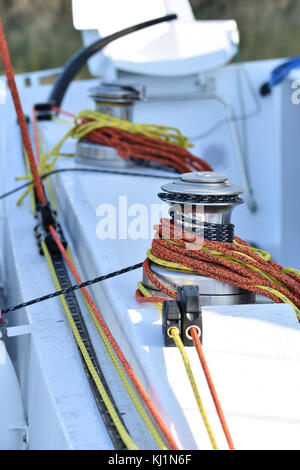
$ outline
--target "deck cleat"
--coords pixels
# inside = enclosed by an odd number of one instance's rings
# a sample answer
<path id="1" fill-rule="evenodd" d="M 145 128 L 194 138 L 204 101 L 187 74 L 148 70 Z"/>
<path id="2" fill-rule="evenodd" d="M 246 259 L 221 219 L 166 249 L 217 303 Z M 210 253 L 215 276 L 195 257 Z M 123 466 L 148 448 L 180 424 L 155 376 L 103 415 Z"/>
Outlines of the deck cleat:
<path id="1" fill-rule="evenodd" d="M 234 207 L 245 202 L 239 197 L 245 190 L 230 183 L 226 175 L 215 172 L 196 172 L 183 174 L 177 179 L 161 187 L 162 191 L 157 195 L 170 206 L 169 213 L 172 223 L 186 233 L 196 234 L 200 238 L 212 241 L 232 243 L 234 239 L 234 226 L 231 222 L 231 215 Z M 205 276 L 163 266 L 151 261 L 151 270 L 161 283 L 175 290 L 186 285 L 194 285 L 199 287 L 201 305 L 217 305 L 246 304 L 255 302 L 255 294 L 241 288 Z M 143 284 L 155 294 L 156 287 L 147 277 L 144 272 Z"/>
<path id="2" fill-rule="evenodd" d="M 176 345 L 170 333 L 171 328 L 177 328 L 178 331 L 184 346 L 194 346 L 193 340 L 190 334 L 190 329 L 195 328 L 202 344 L 202 332 L 203 328 L 202 323 L 202 312 L 199 297 L 199 290 L 198 286 L 187 285 L 177 288 L 177 300 L 168 300 L 163 303 L 162 314 L 162 328 L 164 339 L 164 343 L 166 347 L 175 347 Z"/>

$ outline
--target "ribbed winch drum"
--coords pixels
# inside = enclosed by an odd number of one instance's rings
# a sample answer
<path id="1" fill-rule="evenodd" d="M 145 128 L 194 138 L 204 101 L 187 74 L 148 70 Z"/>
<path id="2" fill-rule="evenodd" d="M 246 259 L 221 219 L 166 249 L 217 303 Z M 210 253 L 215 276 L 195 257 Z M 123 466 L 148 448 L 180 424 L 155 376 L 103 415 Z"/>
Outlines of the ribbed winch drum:
<path id="1" fill-rule="evenodd" d="M 134 102 L 144 99 L 144 88 L 142 85 L 130 84 L 126 84 L 118 82 L 102 82 L 96 87 L 89 90 L 89 96 L 94 100 L 96 111 L 112 116 L 132 122 Z M 76 151 L 76 159 L 81 163 L 103 166 L 108 167 L 126 168 L 134 166 L 134 161 L 130 159 L 122 159 L 114 148 L 94 143 L 83 138 L 77 142 Z"/>
<path id="2" fill-rule="evenodd" d="M 132 121 L 133 115 L 133 110 L 134 102 L 144 99 L 144 88 L 142 85 L 132 84 L 126 84 L 118 82 L 103 82 L 98 86 L 90 89 L 90 97 L 94 99 L 97 111 L 106 114 L 130 121 Z"/>
<path id="3" fill-rule="evenodd" d="M 195 172 L 181 175 L 178 179 L 161 187 L 162 192 L 157 195 L 170 205 L 169 213 L 175 225 L 185 231 L 193 233 L 208 240 L 232 243 L 234 238 L 234 226 L 231 222 L 231 215 L 233 208 L 244 202 L 239 196 L 245 190 L 228 182 L 228 176 L 215 172 Z M 194 274 L 185 273 L 181 271 L 160 266 L 152 262 L 151 269 L 161 283 L 175 287 L 185 285 L 199 285 L 200 299 L 202 305 L 215 305 L 242 304 L 255 302 L 255 294 L 250 292 L 214 279 Z M 144 273 L 143 283 L 148 288 L 155 291 L 156 288 Z"/>

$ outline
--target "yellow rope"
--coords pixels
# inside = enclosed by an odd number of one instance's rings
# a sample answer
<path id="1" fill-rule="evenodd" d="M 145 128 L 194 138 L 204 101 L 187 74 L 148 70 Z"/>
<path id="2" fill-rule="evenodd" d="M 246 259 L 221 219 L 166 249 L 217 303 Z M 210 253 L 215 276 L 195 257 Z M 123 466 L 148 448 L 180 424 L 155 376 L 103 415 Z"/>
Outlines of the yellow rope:
<path id="1" fill-rule="evenodd" d="M 107 338 L 95 316 L 90 306 L 83 295 L 83 298 L 90 314 L 99 333 L 111 360 L 120 378 L 136 409 L 160 450 L 168 450 L 168 449 L 156 428 L 153 424 L 151 420 L 126 376 Z M 53 266 L 47 247 L 43 241 L 42 243 L 42 247 L 52 276 L 55 284 L 58 290 L 61 288 Z M 70 323 L 77 343 L 78 344 L 76 335 L 79 334 L 71 314 L 64 296 L 60 296 L 60 299 L 64 308 L 68 319 Z M 55 202 L 51 182 L 49 181 L 48 189 L 52 195 L 51 204 L 55 207 Z M 96 380 L 100 379 L 96 371 L 94 369 Z M 71 259 L 73 258 L 68 247 L 67 251 Z M 91 367 L 93 368 L 91 361 L 90 363 Z M 26 178 L 24 177 L 20 177 L 19 179 Z M 73 330 L 74 324 L 75 326 L 75 330 Z M 24 198 L 25 194 L 21 197 Z M 93 373 L 92 375 L 94 379 Z M 98 388 L 97 382 L 96 384 Z"/>
<path id="2" fill-rule="evenodd" d="M 95 369 L 77 328 L 64 296 L 61 294 L 60 299 L 64 309 L 75 339 L 98 390 L 100 395 L 103 400 L 111 418 L 123 442 L 128 450 L 137 450 L 138 448 L 120 420 L 116 411 L 110 399 L 107 394 L 99 376 Z M 61 287 L 58 279 L 47 247 L 44 241 L 42 241 L 41 245 L 53 279 L 56 289 L 60 291 Z"/>
<path id="3" fill-rule="evenodd" d="M 111 417 L 118 431 L 121 438 L 128 449 L 133 450 L 138 449 L 136 445 L 122 424 L 113 406 L 94 367 L 77 328 L 64 296 L 61 294 L 60 299 L 73 333 L 75 339 L 100 394 Z M 123 384 L 133 403 L 157 445 L 159 449 L 164 450 L 168 449 L 157 430 L 153 424 L 128 380 L 111 346 L 92 309 L 83 296 L 85 302 L 91 316 L 102 340 L 112 362 Z M 42 240 L 41 245 L 55 285 L 58 291 L 61 289 L 48 249 L 44 241 Z M 31 185 L 18 202 L 20 203 L 29 192 L 32 191 Z M 156 305 L 161 315 L 162 304 L 158 302 Z M 41 163 L 40 168 L 46 168 L 46 160 Z M 56 154 L 52 163 L 52 169 L 58 156 L 58 154 Z M 52 188 L 50 183 L 48 189 L 53 198 Z M 69 256 L 73 259 L 69 249 L 67 249 Z M 145 295 L 149 295 L 147 291 L 145 288 Z M 28 180 L 31 175 L 27 174 Z M 143 290 L 142 284 L 140 289 Z"/>
<path id="4" fill-rule="evenodd" d="M 142 282 L 140 281 L 138 284 L 138 288 L 142 294 L 146 297 L 150 297 L 152 296 L 147 290 L 144 286 Z M 162 316 L 162 303 L 160 302 L 151 302 L 157 307 L 158 313 L 159 311 L 160 316 Z"/>
<path id="5" fill-rule="evenodd" d="M 274 282 L 279 286 L 283 286 L 283 283 L 258 268 L 240 260 L 238 260 L 228 255 L 224 255 L 216 250 L 209 249 L 206 247 L 199 248 L 221 257 L 224 259 L 227 259 L 237 264 L 244 266 L 253 271 L 261 274 L 265 278 Z M 178 270 L 182 272 L 187 272 L 197 274 L 197 272 L 181 264 L 174 262 L 168 261 L 158 258 L 152 254 L 151 250 L 147 250 L 147 257 L 153 262 L 173 270 Z M 283 294 L 279 291 L 273 288 L 268 287 L 263 285 L 256 285 L 254 286 L 270 292 L 277 297 L 284 303 L 290 304 L 293 308 L 299 320 L 300 320 L 300 311 L 298 307 Z M 265 251 L 253 248 L 252 251 L 253 251 L 260 256 L 265 260 L 272 259 L 269 253 Z M 284 274 L 292 273 L 300 277 L 300 271 L 292 268 L 283 268 L 281 273 Z M 146 295 L 142 290 L 143 284 L 139 282 L 138 287 L 141 293 L 145 296 L 151 297 L 151 295 Z M 243 253 L 243 256 L 250 258 L 249 256 Z M 170 290 L 174 290 L 170 285 Z M 233 242 L 237 245 L 239 243 Z"/>
<path id="6" fill-rule="evenodd" d="M 143 135 L 148 137 L 161 139 L 174 144 L 180 147 L 186 148 L 193 147 L 186 136 L 182 135 L 178 129 L 174 127 L 152 124 L 133 123 L 130 121 L 91 110 L 84 110 L 78 113 L 77 119 L 86 119 L 90 121 L 80 126 L 75 126 L 74 131 L 76 138 L 82 138 L 88 133 L 99 128 L 108 126 L 118 128 L 129 132 Z"/>
<path id="7" fill-rule="evenodd" d="M 169 329 L 169 333 L 173 339 L 181 354 L 188 377 L 199 409 L 201 415 L 206 429 L 211 443 L 214 450 L 218 450 L 217 444 L 212 431 L 199 393 L 187 355 L 183 344 L 180 337 L 178 329 L 175 327 Z M 142 294 L 146 297 L 153 297 L 141 282 L 138 283 L 138 288 Z M 158 302 L 156 303 L 152 302 L 157 308 L 161 317 L 162 314 L 162 303 Z"/>
<path id="8" fill-rule="evenodd" d="M 296 305 L 285 296 L 285 295 L 278 291 L 270 287 L 262 285 L 257 285 L 254 287 L 258 287 L 262 289 L 270 292 L 282 300 L 283 303 L 287 303 L 291 305 L 293 308 L 295 312 L 298 319 L 300 320 L 300 311 Z"/>
<path id="9" fill-rule="evenodd" d="M 83 295 L 83 298 L 91 316 L 107 351 L 112 362 L 126 390 L 143 421 L 153 438 L 157 445 L 159 449 L 164 450 L 168 449 L 165 444 L 157 430 L 146 412 L 133 388 L 130 383 L 126 376 L 118 359 L 112 347 L 99 323 L 96 318 L 95 314 Z M 73 262 L 72 256 L 68 247 L 67 251 L 69 255 Z"/>
<path id="10" fill-rule="evenodd" d="M 33 188 L 33 184 L 29 186 L 26 191 L 26 194 L 24 194 L 22 200 L 21 198 L 17 200 L 17 205 L 19 205 L 29 192 L 30 194 L 31 192 L 31 206 L 33 215 L 36 216 L 35 200 L 34 195 Z M 30 179 L 33 180 L 30 167 L 26 150 L 24 149 L 24 156 L 26 171 L 26 178 L 30 180 Z"/>
<path id="11" fill-rule="evenodd" d="M 181 354 L 186 371 L 194 394 L 196 401 L 206 429 L 208 435 L 212 446 L 214 450 L 218 450 L 217 444 L 208 420 L 208 418 L 201 399 L 191 368 L 185 349 L 180 337 L 178 329 L 175 327 L 171 327 L 168 333 L 170 334 L 174 341 Z"/>
<path id="12" fill-rule="evenodd" d="M 53 171 L 56 163 L 59 156 L 70 157 L 75 155 L 72 153 L 61 153 L 61 147 L 68 138 L 80 139 L 92 131 L 104 127 L 114 127 L 134 133 L 143 135 L 148 137 L 160 139 L 183 148 L 194 147 L 182 133 L 178 129 L 174 127 L 152 124 L 133 123 L 116 117 L 90 110 L 83 110 L 75 117 L 73 126 L 63 137 L 52 150 L 41 155 L 38 171 L 41 176 L 46 173 Z M 33 191 L 33 186 L 29 186 L 17 203 L 20 204 L 27 195 Z M 82 120 L 89 120 L 83 124 Z M 29 175 L 24 178 L 31 179 Z M 73 121 L 68 122 L 72 124 Z"/>
<path id="13" fill-rule="evenodd" d="M 184 148 L 188 148 L 194 146 L 188 142 L 187 137 L 181 134 L 179 130 L 176 128 L 152 124 L 143 124 L 135 123 L 112 116 L 89 110 L 80 111 L 74 120 L 74 125 L 65 135 L 51 151 L 43 155 L 39 167 L 40 171 L 46 172 L 52 171 L 57 160 L 60 155 L 68 156 L 72 154 L 61 154 L 61 148 L 63 144 L 68 138 L 81 139 L 94 130 L 104 127 L 114 127 L 125 130 L 129 132 L 140 134 L 149 137 L 161 139 Z M 82 120 L 88 120 L 86 123 L 82 124 Z"/>
<path id="14" fill-rule="evenodd" d="M 293 274 L 299 277 L 300 277 L 300 271 L 294 268 L 283 268 L 281 271 L 281 273 L 286 274 L 292 273 Z"/>

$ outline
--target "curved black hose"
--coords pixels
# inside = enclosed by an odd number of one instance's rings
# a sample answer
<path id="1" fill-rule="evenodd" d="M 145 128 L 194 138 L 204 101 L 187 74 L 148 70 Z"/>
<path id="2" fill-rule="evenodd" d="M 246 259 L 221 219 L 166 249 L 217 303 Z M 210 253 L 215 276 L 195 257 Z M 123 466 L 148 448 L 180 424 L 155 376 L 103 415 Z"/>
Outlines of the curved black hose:
<path id="1" fill-rule="evenodd" d="M 129 27 L 98 40 L 89 46 L 80 50 L 69 59 L 63 70 L 54 84 L 53 88 L 49 97 L 49 104 L 59 107 L 62 101 L 67 88 L 72 80 L 85 64 L 90 57 L 110 43 L 124 36 L 142 29 L 164 22 L 173 20 L 177 18 L 177 14 L 169 14 L 169 15 L 151 20 Z"/>

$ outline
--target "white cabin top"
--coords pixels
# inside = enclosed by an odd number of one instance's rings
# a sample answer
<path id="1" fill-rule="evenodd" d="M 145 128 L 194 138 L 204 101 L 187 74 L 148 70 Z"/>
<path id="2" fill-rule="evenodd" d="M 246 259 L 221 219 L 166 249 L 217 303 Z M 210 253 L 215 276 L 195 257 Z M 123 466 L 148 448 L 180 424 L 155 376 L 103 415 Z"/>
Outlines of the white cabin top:
<path id="1" fill-rule="evenodd" d="M 217 68 L 229 62 L 236 53 L 239 40 L 237 26 L 235 20 L 217 21 L 204 21 L 195 19 L 188 0 L 154 0 L 150 2 L 138 0 L 111 0 L 107 1 L 87 0 L 83 2 L 79 0 L 72 0 L 73 8 L 73 19 L 74 27 L 83 32 L 83 40 L 86 45 L 96 40 L 100 37 L 105 37 L 117 31 L 138 23 L 173 13 L 178 14 L 178 19 L 169 23 L 162 23 L 134 33 L 115 41 L 105 48 L 103 55 L 99 54 L 89 62 L 90 68 L 93 75 L 103 75 L 104 60 L 103 56 L 117 69 L 145 75 L 162 76 L 181 76 L 195 74 Z"/>

